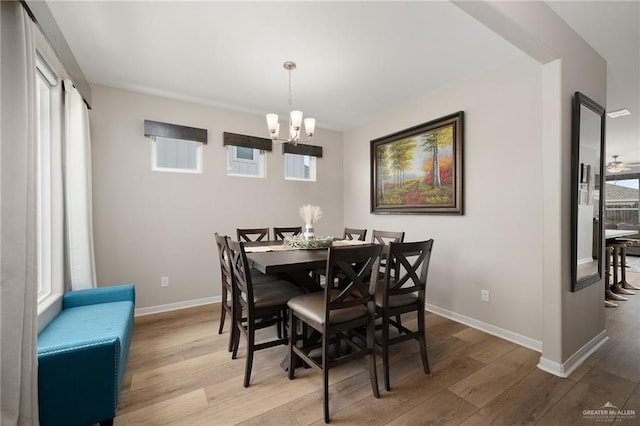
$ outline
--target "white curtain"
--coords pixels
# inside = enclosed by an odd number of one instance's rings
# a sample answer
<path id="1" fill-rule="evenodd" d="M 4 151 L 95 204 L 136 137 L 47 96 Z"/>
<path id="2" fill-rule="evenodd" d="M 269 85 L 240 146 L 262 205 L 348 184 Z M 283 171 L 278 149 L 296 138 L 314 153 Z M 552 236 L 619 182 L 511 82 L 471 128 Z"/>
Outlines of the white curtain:
<path id="1" fill-rule="evenodd" d="M 1 264 L 0 268 L 1 368 L 1 425 L 38 425 L 37 374 L 37 299 L 36 160 L 36 126 L 35 47 L 33 23 L 18 1 L 0 1 L 0 49 L 1 53 L 0 72 L 0 189 L 0 233 L 1 237 L 0 252 Z"/>
<path id="2" fill-rule="evenodd" d="M 96 287 L 96 281 L 92 213 L 92 193 L 91 150 L 88 109 L 82 97 L 70 80 L 65 80 L 65 125 L 66 129 L 64 155 L 64 172 L 65 216 L 67 259 L 67 282 L 71 290 L 85 289 Z"/>

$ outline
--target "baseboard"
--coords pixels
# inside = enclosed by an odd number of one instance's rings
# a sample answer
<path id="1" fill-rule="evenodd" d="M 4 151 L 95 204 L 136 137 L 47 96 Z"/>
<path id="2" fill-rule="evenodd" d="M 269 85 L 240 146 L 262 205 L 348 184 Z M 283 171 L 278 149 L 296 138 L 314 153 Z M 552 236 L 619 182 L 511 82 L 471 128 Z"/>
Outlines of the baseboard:
<path id="1" fill-rule="evenodd" d="M 475 319 L 434 305 L 427 303 L 426 306 L 426 310 L 452 320 L 480 330 L 492 335 L 496 336 L 533 350 L 537 352 L 542 352 L 542 342 L 510 331 Z"/>
<path id="2" fill-rule="evenodd" d="M 210 297 L 199 299 L 185 301 L 155 306 L 135 309 L 134 316 L 141 316 L 165 312 L 182 309 L 199 306 L 216 303 L 220 303 L 222 299 L 221 296 L 213 296 L 215 297 Z"/>
<path id="3" fill-rule="evenodd" d="M 560 377 L 565 378 L 569 377 L 585 360 L 602 346 L 609 338 L 606 334 L 606 330 L 604 330 L 577 351 L 562 364 L 541 357 L 538 366 L 539 369 Z"/>

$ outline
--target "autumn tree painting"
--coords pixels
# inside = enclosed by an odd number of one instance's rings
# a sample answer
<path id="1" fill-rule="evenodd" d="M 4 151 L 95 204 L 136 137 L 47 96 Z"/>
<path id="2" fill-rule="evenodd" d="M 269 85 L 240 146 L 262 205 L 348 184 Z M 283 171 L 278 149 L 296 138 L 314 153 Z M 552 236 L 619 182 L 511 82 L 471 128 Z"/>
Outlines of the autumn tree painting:
<path id="1" fill-rule="evenodd" d="M 372 187 L 372 212 L 381 212 L 432 213 L 430 212 L 461 213 L 461 198 L 462 112 L 454 114 L 377 140 L 372 141 L 372 171 L 374 169 Z"/>

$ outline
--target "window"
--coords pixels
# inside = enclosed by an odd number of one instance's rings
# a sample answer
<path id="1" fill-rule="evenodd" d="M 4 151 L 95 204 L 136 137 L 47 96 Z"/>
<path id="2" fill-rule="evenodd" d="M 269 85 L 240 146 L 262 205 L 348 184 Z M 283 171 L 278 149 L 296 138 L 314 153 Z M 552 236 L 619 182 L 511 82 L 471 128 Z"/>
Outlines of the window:
<path id="1" fill-rule="evenodd" d="M 283 152 L 285 155 L 284 161 L 285 165 L 285 179 L 290 180 L 316 181 L 316 168 L 317 158 L 322 158 L 323 154 L 323 146 L 307 145 L 299 143 L 295 145 L 289 144 L 283 144 Z"/>
<path id="2" fill-rule="evenodd" d="M 607 224 L 616 224 L 621 223 L 636 224 L 640 223 L 639 216 L 640 200 L 639 180 L 637 176 L 607 176 L 606 187 L 606 192 L 605 215 Z"/>
<path id="3" fill-rule="evenodd" d="M 264 151 L 255 148 L 227 145 L 228 155 L 228 168 L 227 174 L 231 176 L 265 177 L 265 164 L 266 164 Z"/>
<path id="4" fill-rule="evenodd" d="M 299 180 L 316 181 L 316 157 L 308 155 L 288 154 L 285 154 L 285 179 L 292 180 Z"/>
<path id="5" fill-rule="evenodd" d="M 191 173 L 202 173 L 202 143 L 197 141 L 156 136 L 151 136 L 152 144 L 152 170 L 159 171 Z"/>
<path id="6" fill-rule="evenodd" d="M 63 289 L 62 266 L 62 207 L 61 184 L 62 169 L 61 156 L 62 102 L 62 85 L 57 75 L 45 60 L 38 54 L 36 63 L 37 141 L 37 247 L 38 283 L 37 299 L 39 304 L 53 293 L 61 293 Z"/>
<path id="7" fill-rule="evenodd" d="M 144 119 L 144 135 L 151 138 L 151 150 L 152 170 L 159 171 L 190 173 L 202 173 L 202 146 L 207 143 L 208 133 L 206 129 L 198 128 Z"/>

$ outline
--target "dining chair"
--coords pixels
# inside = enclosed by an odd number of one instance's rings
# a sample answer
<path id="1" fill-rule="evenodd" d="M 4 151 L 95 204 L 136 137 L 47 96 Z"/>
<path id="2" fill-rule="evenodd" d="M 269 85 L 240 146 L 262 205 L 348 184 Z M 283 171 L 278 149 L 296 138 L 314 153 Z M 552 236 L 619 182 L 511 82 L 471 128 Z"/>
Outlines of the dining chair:
<path id="1" fill-rule="evenodd" d="M 255 339 L 256 330 L 276 325 L 288 318 L 280 314 L 287 309 L 287 302 L 291 299 L 303 294 L 302 290 L 288 281 L 279 280 L 266 282 L 260 285 L 253 285 L 250 270 L 243 243 L 227 239 L 231 261 L 232 278 L 237 304 L 234 310 L 234 324 L 235 330 L 232 358 L 236 360 L 239 343 L 240 335 L 244 336 L 247 341 L 247 352 L 244 382 L 244 388 L 249 386 L 254 353 L 255 351 L 279 345 L 287 344 L 288 340 L 285 326 L 283 336 L 257 343 Z"/>
<path id="2" fill-rule="evenodd" d="M 344 230 L 343 236 L 343 240 L 354 240 L 365 241 L 366 236 L 367 232 L 367 229 L 358 229 L 345 227 Z"/>
<path id="3" fill-rule="evenodd" d="M 397 269 L 403 272 L 396 277 L 393 276 L 393 270 L 387 267 L 384 278 L 377 286 L 375 295 L 376 309 L 376 317 L 381 318 L 382 338 L 377 342 L 382 348 L 385 390 L 390 391 L 389 366 L 389 347 L 413 338 L 419 342 L 422 362 L 425 374 L 429 374 L 430 370 L 426 345 L 425 312 L 425 300 L 427 277 L 430 258 L 434 241 L 431 239 L 426 241 L 399 243 L 392 242 L 384 249 L 387 260 L 397 265 Z M 414 312 L 417 316 L 417 332 L 408 329 L 398 322 L 399 316 Z M 397 328 L 398 334 L 390 338 L 390 325 Z"/>
<path id="4" fill-rule="evenodd" d="M 288 236 L 293 236 L 298 235 L 302 233 L 302 226 L 296 227 L 273 227 L 274 237 L 275 240 L 284 240 Z"/>
<path id="5" fill-rule="evenodd" d="M 380 245 L 366 245 L 368 246 L 329 247 L 326 268 L 327 283 L 332 283 L 336 274 L 341 273 L 348 277 L 348 284 L 339 290 L 331 285 L 325 285 L 324 291 L 306 294 L 292 299 L 288 301 L 290 330 L 289 337 L 289 379 L 293 379 L 298 358 L 313 367 L 322 371 L 324 411 L 324 419 L 327 424 L 330 420 L 329 409 L 329 385 L 328 378 L 329 370 L 346 362 L 362 357 L 368 357 L 371 386 L 375 397 L 379 398 L 375 358 L 375 339 L 374 334 L 375 316 L 375 289 L 376 281 L 365 281 L 378 266 L 381 249 Z M 361 344 L 359 340 L 352 340 L 349 331 L 366 327 L 366 344 Z M 309 341 L 307 330 L 307 325 L 321 335 L 319 342 Z M 353 351 L 343 355 L 339 349 L 340 341 L 346 343 Z M 311 351 L 322 348 L 322 357 L 319 362 L 311 356 Z M 330 342 L 336 342 L 337 350 L 330 352 Z M 298 322 L 302 323 L 302 335 L 297 334 Z M 302 345 L 298 346 L 298 340 L 302 340 Z M 354 269 L 354 265 L 360 266 Z"/>
<path id="6" fill-rule="evenodd" d="M 235 296 L 232 283 L 232 272 L 230 262 L 229 250 L 226 242 L 227 236 L 221 236 L 215 232 L 215 238 L 219 256 L 219 261 L 221 272 L 221 310 L 218 334 L 222 334 L 227 314 L 231 320 L 232 324 L 230 332 L 228 351 L 231 352 L 234 340 L 235 328 L 233 325 L 233 313 Z M 279 280 L 279 277 L 269 274 L 264 274 L 252 267 L 250 270 L 253 285 L 260 285 L 264 283 Z M 279 330 L 279 337 L 282 337 L 282 331 Z M 284 318 L 284 313 L 279 314 Z"/>
<path id="7" fill-rule="evenodd" d="M 265 240 L 269 240 L 269 228 L 237 228 L 237 240 L 245 242 L 255 242 Z"/>

